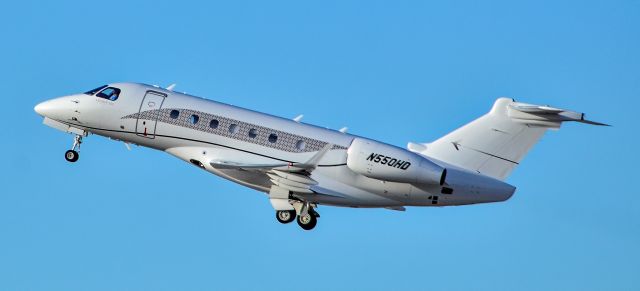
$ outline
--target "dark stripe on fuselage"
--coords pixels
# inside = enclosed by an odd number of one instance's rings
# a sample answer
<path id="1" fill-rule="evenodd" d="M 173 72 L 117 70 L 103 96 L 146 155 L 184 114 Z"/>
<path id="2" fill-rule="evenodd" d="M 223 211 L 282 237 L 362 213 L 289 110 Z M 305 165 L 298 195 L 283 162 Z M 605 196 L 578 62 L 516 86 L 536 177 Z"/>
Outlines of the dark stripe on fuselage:
<path id="1" fill-rule="evenodd" d="M 225 145 L 210 142 L 201 140 L 187 138 L 183 137 L 156 134 L 153 136 L 162 137 L 190 141 L 208 144 L 222 147 L 239 151 L 256 155 L 284 162 L 291 163 L 305 163 L 287 160 L 246 150 Z M 68 125 L 83 128 L 103 131 L 130 134 L 137 136 L 139 136 L 138 133 L 129 131 L 119 130 L 115 130 L 92 127 L 72 123 L 64 121 L 56 120 Z M 339 164 L 318 165 L 318 167 L 324 167 L 345 166 L 347 163 L 343 163 Z"/>
<path id="2" fill-rule="evenodd" d="M 228 117 L 191 109 L 181 108 L 164 108 L 160 109 L 144 111 L 127 115 L 120 119 L 147 120 L 212 134 L 283 151 L 295 153 L 316 152 L 322 149 L 328 143 L 321 140 L 284 131 Z M 346 149 L 346 148 L 335 144 L 332 149 Z M 271 141 L 269 137 L 274 135 L 278 142 Z M 189 118 L 197 115 L 198 121 L 194 121 Z M 210 123 L 215 121 L 215 126 L 210 126 Z M 253 131 L 253 135 L 249 134 Z M 302 144 L 305 146 L 298 146 Z"/>

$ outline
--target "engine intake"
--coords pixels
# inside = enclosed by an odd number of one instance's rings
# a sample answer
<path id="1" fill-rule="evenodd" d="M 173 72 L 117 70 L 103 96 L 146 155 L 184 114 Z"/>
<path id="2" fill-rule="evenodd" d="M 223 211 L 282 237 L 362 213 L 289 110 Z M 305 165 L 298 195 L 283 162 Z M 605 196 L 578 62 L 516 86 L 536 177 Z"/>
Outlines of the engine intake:
<path id="1" fill-rule="evenodd" d="M 347 165 L 352 171 L 371 178 L 394 182 L 418 184 L 444 184 L 446 175 L 446 170 L 425 157 L 401 148 L 378 142 L 361 138 L 355 138 L 348 150 Z"/>

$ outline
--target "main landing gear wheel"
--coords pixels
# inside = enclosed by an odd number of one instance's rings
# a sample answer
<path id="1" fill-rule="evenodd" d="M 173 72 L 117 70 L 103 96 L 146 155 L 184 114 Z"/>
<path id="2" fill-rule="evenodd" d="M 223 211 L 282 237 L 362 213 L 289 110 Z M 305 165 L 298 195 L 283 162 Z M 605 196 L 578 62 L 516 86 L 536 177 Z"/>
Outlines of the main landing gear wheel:
<path id="1" fill-rule="evenodd" d="M 283 224 L 286 224 L 291 222 L 295 220 L 296 216 L 296 214 L 295 210 L 282 210 L 280 211 L 276 211 L 276 217 L 279 222 Z"/>
<path id="2" fill-rule="evenodd" d="M 65 159 L 69 162 L 76 162 L 79 158 L 79 153 L 74 150 L 67 150 L 65 154 Z"/>
<path id="3" fill-rule="evenodd" d="M 314 228 L 316 226 L 317 222 L 317 217 L 311 212 L 305 214 L 297 216 L 297 222 L 299 226 L 305 230 L 310 230 Z"/>

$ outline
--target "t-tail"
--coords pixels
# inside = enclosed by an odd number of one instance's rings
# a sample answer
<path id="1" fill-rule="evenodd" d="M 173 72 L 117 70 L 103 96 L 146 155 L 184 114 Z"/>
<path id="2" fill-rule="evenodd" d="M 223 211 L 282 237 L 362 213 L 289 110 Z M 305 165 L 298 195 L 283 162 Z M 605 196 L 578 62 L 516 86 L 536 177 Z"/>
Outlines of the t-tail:
<path id="1" fill-rule="evenodd" d="M 427 144 L 408 143 L 409 150 L 467 169 L 504 181 L 521 161 L 527 153 L 539 140 L 548 129 L 558 129 L 564 121 L 572 121 L 596 125 L 607 125 L 585 119 L 585 114 L 563 109 L 517 102 L 510 98 L 499 98 L 495 102 L 490 112 L 435 141 Z"/>

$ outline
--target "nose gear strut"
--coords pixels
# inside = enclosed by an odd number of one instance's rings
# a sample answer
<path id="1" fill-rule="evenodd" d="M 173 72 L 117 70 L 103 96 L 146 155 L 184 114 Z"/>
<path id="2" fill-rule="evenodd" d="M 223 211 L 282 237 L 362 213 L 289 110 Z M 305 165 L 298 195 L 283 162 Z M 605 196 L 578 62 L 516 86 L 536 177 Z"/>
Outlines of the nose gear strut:
<path id="1" fill-rule="evenodd" d="M 73 148 L 65 152 L 65 159 L 69 162 L 75 162 L 79 159 L 79 155 L 78 151 L 79 151 L 80 151 L 80 146 L 82 142 L 82 135 L 77 135 L 76 133 L 74 140 L 74 142 L 72 147 Z"/>

